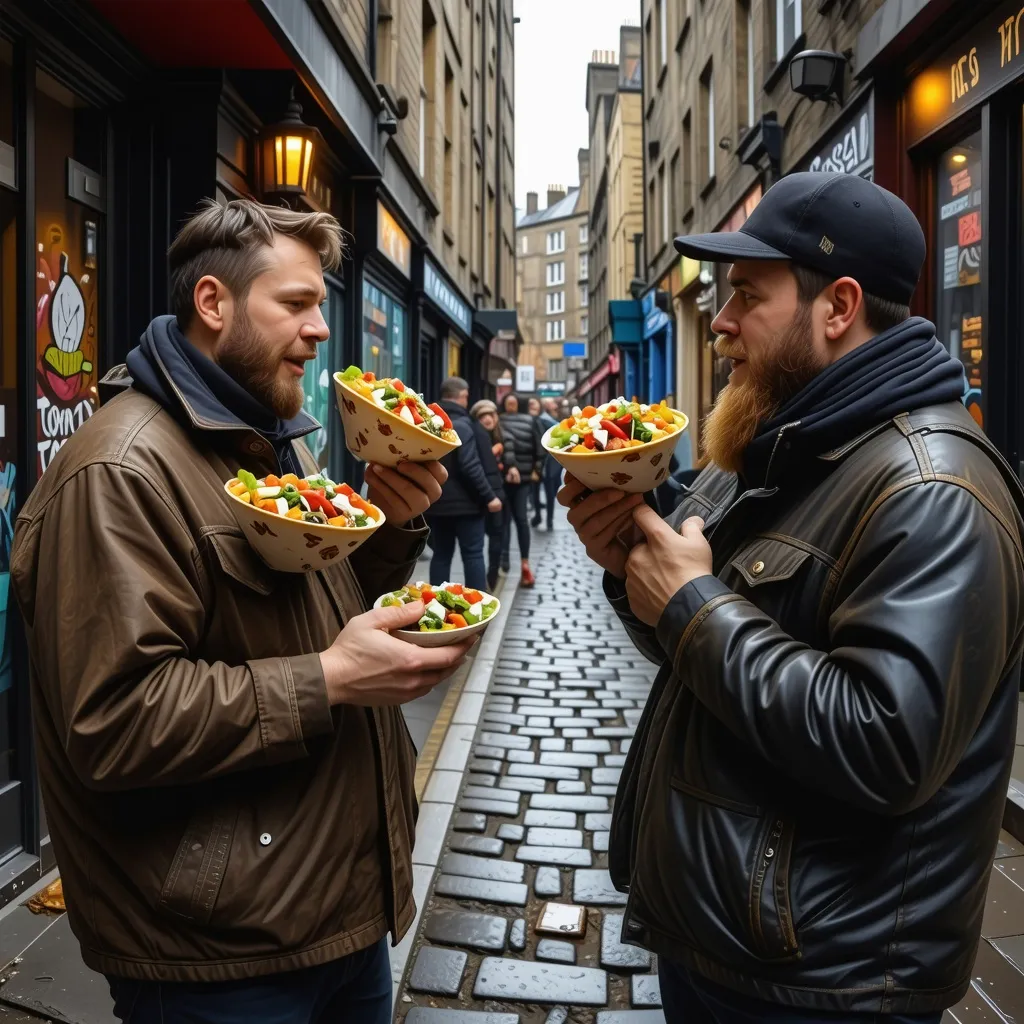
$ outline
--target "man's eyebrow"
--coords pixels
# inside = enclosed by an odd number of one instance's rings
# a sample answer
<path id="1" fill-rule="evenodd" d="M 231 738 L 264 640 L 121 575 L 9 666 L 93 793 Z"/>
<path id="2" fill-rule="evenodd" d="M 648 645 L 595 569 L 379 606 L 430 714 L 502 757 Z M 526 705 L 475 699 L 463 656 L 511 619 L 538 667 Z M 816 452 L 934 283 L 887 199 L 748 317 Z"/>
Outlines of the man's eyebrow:
<path id="1" fill-rule="evenodd" d="M 309 285 L 286 285 L 281 288 L 280 293 L 287 296 L 294 297 L 311 297 L 320 302 L 327 294 L 320 289 Z"/>
<path id="2" fill-rule="evenodd" d="M 744 287 L 753 287 L 752 283 L 749 279 L 739 276 L 741 277 L 729 278 L 728 282 L 734 290 Z"/>

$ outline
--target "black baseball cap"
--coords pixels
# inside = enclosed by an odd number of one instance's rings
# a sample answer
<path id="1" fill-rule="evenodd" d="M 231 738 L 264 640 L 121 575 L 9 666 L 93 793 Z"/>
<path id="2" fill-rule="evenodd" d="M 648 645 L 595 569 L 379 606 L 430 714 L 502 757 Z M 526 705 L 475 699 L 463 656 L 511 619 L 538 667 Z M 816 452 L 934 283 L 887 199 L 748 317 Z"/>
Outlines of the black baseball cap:
<path id="1" fill-rule="evenodd" d="M 870 181 L 855 175 L 802 172 L 787 175 L 771 187 L 739 230 L 676 237 L 675 248 L 684 256 L 715 262 L 734 262 L 738 260 L 789 260 L 817 270 L 835 279 L 847 276 L 856 279 L 867 294 L 909 305 L 925 260 L 926 240 L 920 225 L 903 200 Z"/>

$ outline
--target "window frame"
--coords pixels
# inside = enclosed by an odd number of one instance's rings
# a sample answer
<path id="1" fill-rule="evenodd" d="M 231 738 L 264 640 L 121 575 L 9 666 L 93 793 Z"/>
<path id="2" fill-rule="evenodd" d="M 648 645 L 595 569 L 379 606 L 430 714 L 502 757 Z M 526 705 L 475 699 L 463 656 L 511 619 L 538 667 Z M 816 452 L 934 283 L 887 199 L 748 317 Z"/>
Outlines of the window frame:
<path id="1" fill-rule="evenodd" d="M 775 0 L 775 59 L 776 63 L 780 62 L 801 35 L 803 30 L 802 21 L 802 0 Z M 793 37 L 787 43 L 785 35 L 785 14 L 788 6 L 794 9 L 794 30 Z"/>

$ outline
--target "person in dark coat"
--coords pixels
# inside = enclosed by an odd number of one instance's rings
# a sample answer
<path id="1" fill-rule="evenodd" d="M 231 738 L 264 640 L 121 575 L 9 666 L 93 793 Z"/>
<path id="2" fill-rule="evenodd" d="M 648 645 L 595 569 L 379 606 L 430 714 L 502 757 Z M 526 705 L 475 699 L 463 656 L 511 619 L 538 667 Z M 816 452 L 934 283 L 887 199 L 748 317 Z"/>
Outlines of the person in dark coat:
<path id="1" fill-rule="evenodd" d="M 545 499 L 544 505 L 546 513 L 546 524 L 548 532 L 553 531 L 553 519 L 557 492 L 561 484 L 562 476 L 562 467 L 551 454 L 546 453 L 542 473 L 542 482 Z M 538 417 L 540 424 L 542 435 L 549 429 L 558 424 L 558 402 L 552 398 L 545 398 L 542 403 L 542 411 Z M 538 519 L 533 525 L 539 525 Z"/>
<path id="2" fill-rule="evenodd" d="M 489 483 L 501 499 L 506 503 L 506 496 L 504 488 L 505 460 L 511 457 L 514 447 L 512 440 L 501 431 L 497 406 L 489 400 L 483 399 L 474 404 L 470 410 L 470 415 L 474 421 L 482 464 Z M 488 540 L 487 563 L 487 577 L 488 591 L 493 593 L 497 585 L 501 555 L 505 507 L 495 512 L 487 511 L 485 530 Z"/>
<path id="3" fill-rule="evenodd" d="M 529 565 L 530 531 L 528 505 L 532 479 L 540 479 L 545 453 L 542 446 L 538 419 L 521 410 L 518 396 L 510 393 L 503 398 L 500 422 L 503 432 L 511 437 L 514 443 L 514 451 L 506 464 L 505 487 L 507 502 L 502 548 L 502 567 L 508 571 L 510 561 L 511 527 L 515 521 L 521 559 L 521 584 L 527 587 L 534 586 L 535 579 Z"/>
<path id="4" fill-rule="evenodd" d="M 431 508 L 427 521 L 430 528 L 433 554 L 430 565 L 430 582 L 436 586 L 449 581 L 456 540 L 461 551 L 464 569 L 464 584 L 473 589 L 487 590 L 484 557 L 485 516 L 487 512 L 501 512 L 502 500 L 488 479 L 481 461 L 476 424 L 467 411 L 469 390 L 468 383 L 459 377 L 450 377 L 442 383 L 440 405 L 449 418 L 462 443 L 441 460 L 448 473 L 440 498 Z"/>

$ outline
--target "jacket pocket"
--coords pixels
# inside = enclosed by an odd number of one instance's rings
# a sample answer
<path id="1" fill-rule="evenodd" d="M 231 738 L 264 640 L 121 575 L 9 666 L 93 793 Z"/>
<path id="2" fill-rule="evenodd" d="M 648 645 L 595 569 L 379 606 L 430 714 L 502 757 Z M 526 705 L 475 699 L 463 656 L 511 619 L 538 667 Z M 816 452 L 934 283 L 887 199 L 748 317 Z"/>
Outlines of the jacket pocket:
<path id="1" fill-rule="evenodd" d="M 786 540 L 770 538 L 758 537 L 741 551 L 731 562 L 732 567 L 740 573 L 749 587 L 754 588 L 770 583 L 785 581 L 791 579 L 811 557 L 811 552 Z"/>
<path id="2" fill-rule="evenodd" d="M 268 596 L 274 591 L 277 583 L 274 573 L 261 560 L 241 533 L 233 532 L 210 532 L 207 537 L 220 568 L 225 574 L 249 589 L 263 596 Z"/>
<path id="3" fill-rule="evenodd" d="M 161 890 L 159 904 L 164 910 L 202 926 L 210 922 L 223 881 L 237 821 L 237 812 L 207 809 L 198 812 L 191 818 L 178 845 L 175 855 Z"/>

